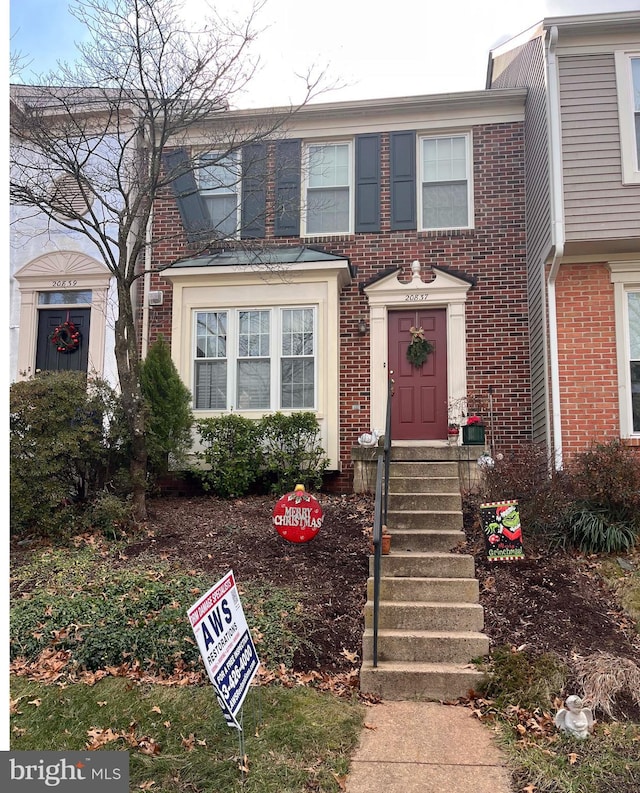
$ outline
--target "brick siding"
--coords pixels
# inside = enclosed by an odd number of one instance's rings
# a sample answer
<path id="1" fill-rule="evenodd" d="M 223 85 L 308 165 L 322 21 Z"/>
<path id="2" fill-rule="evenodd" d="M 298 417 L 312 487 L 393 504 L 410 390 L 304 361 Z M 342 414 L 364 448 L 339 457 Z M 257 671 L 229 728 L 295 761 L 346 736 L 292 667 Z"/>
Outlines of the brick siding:
<path id="1" fill-rule="evenodd" d="M 493 386 L 493 432 L 496 450 L 509 450 L 530 439 L 531 428 L 528 327 L 525 256 L 523 123 L 517 122 L 473 127 L 474 230 L 449 232 L 390 232 L 389 169 L 389 135 L 382 135 L 381 233 L 329 237 L 273 239 L 273 218 L 267 214 L 267 240 L 281 244 L 315 245 L 349 259 L 356 272 L 352 284 L 344 289 L 340 298 L 340 370 L 342 375 L 340 401 L 340 455 L 343 471 L 332 484 L 332 489 L 345 491 L 351 488 L 352 473 L 351 450 L 361 432 L 368 430 L 370 401 L 368 336 L 357 335 L 357 320 L 368 315 L 368 302 L 359 288 L 373 276 L 392 267 L 402 267 L 401 280 L 410 280 L 412 261 L 421 261 L 423 280 L 430 280 L 429 267 L 436 264 L 477 280 L 469 292 L 466 309 L 467 337 L 468 394 L 486 393 Z M 168 192 L 156 201 L 154 238 L 165 238 L 153 248 L 152 265 L 155 269 L 193 254 L 195 249 L 187 245 L 174 197 Z M 154 273 L 150 289 L 164 291 L 164 305 L 150 309 L 150 343 L 161 333 L 171 338 L 171 284 Z"/>

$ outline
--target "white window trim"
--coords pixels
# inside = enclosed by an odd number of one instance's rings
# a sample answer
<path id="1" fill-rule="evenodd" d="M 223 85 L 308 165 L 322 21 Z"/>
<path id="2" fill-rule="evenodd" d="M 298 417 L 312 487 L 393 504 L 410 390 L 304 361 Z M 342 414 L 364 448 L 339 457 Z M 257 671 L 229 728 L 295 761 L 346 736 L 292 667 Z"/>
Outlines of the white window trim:
<path id="1" fill-rule="evenodd" d="M 633 291 L 640 291 L 640 261 L 609 262 L 610 278 L 614 286 L 615 316 L 616 344 L 620 423 L 620 438 L 640 438 L 640 432 L 633 432 L 631 381 L 629 366 L 629 354 L 630 348 L 627 294 Z"/>
<path id="2" fill-rule="evenodd" d="M 355 217 L 355 166 L 353 140 L 340 140 L 332 140 L 310 141 L 305 142 L 303 150 L 303 169 L 302 190 L 303 204 L 301 214 L 301 237 L 320 237 L 343 236 L 354 233 Z M 349 161 L 349 208 L 348 229 L 343 231 L 319 232 L 307 232 L 307 196 L 309 187 L 308 180 L 309 168 L 308 149 L 313 146 L 328 146 L 330 145 L 347 145 Z"/>
<path id="3" fill-rule="evenodd" d="M 242 155 L 240 150 L 225 153 L 224 150 L 202 151 L 198 156 L 198 159 L 201 164 L 209 156 L 216 157 L 214 156 L 230 157 L 236 160 L 237 175 L 234 182 L 236 201 L 236 217 L 235 232 L 226 238 L 239 238 L 240 229 L 242 222 L 241 214 L 242 198 Z M 197 169 L 196 176 L 198 189 L 203 200 L 216 194 L 214 190 L 202 186 L 201 179 L 205 166 L 201 166 Z"/>
<path id="4" fill-rule="evenodd" d="M 615 51 L 615 64 L 619 117 L 622 178 L 623 184 L 640 184 L 640 165 L 637 160 L 637 149 L 634 116 L 633 86 L 632 82 L 631 63 L 632 58 L 640 58 L 640 50 L 634 51 Z"/>
<path id="5" fill-rule="evenodd" d="M 427 231 L 442 232 L 462 229 L 466 230 L 474 228 L 473 179 L 472 159 L 473 155 L 472 137 L 470 131 L 417 135 L 417 170 L 416 177 L 418 224 L 419 231 Z M 466 170 L 467 186 L 468 222 L 466 226 L 434 227 L 423 226 L 423 163 L 422 156 L 424 140 L 447 138 L 453 138 L 462 136 L 465 140 Z"/>
<path id="6" fill-rule="evenodd" d="M 220 415 L 229 411 L 251 415 L 262 415 L 279 411 L 294 412 L 317 412 L 318 408 L 318 306 L 312 305 L 283 304 L 274 306 L 253 306 L 194 308 L 192 312 L 192 356 L 190 381 L 192 390 L 192 409 L 196 415 Z M 309 309 L 313 310 L 314 358 L 314 385 L 313 406 L 281 408 L 281 399 L 281 365 L 283 356 L 282 349 L 282 309 L 300 310 Z M 270 346 L 268 358 L 270 362 L 270 407 L 250 409 L 235 404 L 237 400 L 237 364 L 240 359 L 238 347 L 239 335 L 239 313 L 250 311 L 269 311 L 270 319 Z M 209 360 L 227 360 L 227 405 L 225 409 L 195 408 L 195 362 Z M 227 357 L 222 359 L 197 358 L 197 314 L 202 313 L 216 313 L 227 313 Z"/>

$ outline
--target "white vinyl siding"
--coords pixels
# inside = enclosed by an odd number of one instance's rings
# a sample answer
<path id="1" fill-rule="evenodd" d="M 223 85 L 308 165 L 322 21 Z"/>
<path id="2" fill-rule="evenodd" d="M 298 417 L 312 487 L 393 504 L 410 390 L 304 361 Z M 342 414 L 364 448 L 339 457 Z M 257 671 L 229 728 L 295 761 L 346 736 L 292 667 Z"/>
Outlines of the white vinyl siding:
<path id="1" fill-rule="evenodd" d="M 263 411 L 283 409 L 314 409 L 316 405 L 316 311 L 313 307 L 293 308 L 242 309 L 230 311 L 195 311 L 194 409 L 217 410 Z"/>
<path id="2" fill-rule="evenodd" d="M 314 144 L 308 146 L 306 152 L 307 171 L 306 188 L 306 234 L 315 235 L 349 233 L 352 225 L 352 152 L 351 143 L 342 143 Z"/>
<path id="3" fill-rule="evenodd" d="M 200 166 L 198 173 L 199 189 L 214 227 L 221 234 L 225 236 L 235 236 L 238 228 L 240 181 L 240 170 L 239 156 L 213 152 L 205 154 L 200 157 Z"/>
<path id="4" fill-rule="evenodd" d="M 421 229 L 428 230 L 432 229 L 465 228 L 470 227 L 470 185 L 469 140 L 467 135 L 422 138 L 420 145 L 421 171 Z"/>
<path id="5" fill-rule="evenodd" d="M 565 231 L 567 245 L 598 240 L 618 240 L 637 237 L 640 233 L 640 172 L 627 169 L 635 167 L 635 139 L 625 146 L 625 130 L 632 131 L 632 114 L 626 112 L 615 90 L 618 78 L 617 61 L 612 54 L 584 54 L 559 57 L 560 97 L 562 124 L 562 142 Z M 629 62 L 627 58 L 626 67 L 629 76 Z"/>

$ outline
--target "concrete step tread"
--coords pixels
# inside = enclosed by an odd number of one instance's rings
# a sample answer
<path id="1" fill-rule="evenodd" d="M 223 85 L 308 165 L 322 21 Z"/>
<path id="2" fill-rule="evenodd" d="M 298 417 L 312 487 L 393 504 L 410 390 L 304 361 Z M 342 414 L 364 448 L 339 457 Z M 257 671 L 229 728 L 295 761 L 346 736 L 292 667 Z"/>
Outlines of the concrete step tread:
<path id="1" fill-rule="evenodd" d="M 484 677 L 486 673 L 478 670 L 475 664 L 451 663 L 435 663 L 412 661 L 378 661 L 378 665 L 375 669 L 379 671 L 398 672 L 408 672 L 421 674 L 458 673 L 477 675 L 479 677 Z M 373 664 L 371 660 L 365 660 L 362 665 L 362 669 L 374 669 Z"/>
<path id="2" fill-rule="evenodd" d="M 387 516 L 394 515 L 460 515 L 462 514 L 461 510 L 443 510 L 403 509 L 388 510 Z"/>
<path id="3" fill-rule="evenodd" d="M 400 629 L 378 628 L 378 637 L 386 636 L 389 637 L 413 637 L 427 639 L 437 639 L 441 638 L 448 639 L 487 639 L 486 634 L 479 631 L 451 631 L 437 630 L 433 631 L 416 629 L 408 629 L 404 630 Z M 367 627 L 364 631 L 365 636 L 373 636 L 373 628 Z"/>
<path id="4" fill-rule="evenodd" d="M 380 600 L 378 605 L 383 608 L 425 608 L 452 609 L 450 608 L 465 609 L 481 610 L 484 608 L 478 603 L 463 601 L 444 601 L 440 600 L 422 601 L 412 601 Z M 366 605 L 368 607 L 373 608 L 373 601 L 367 600 Z"/>
<path id="5" fill-rule="evenodd" d="M 454 534 L 464 537 L 466 536 L 462 528 L 462 524 L 449 526 L 438 523 L 434 528 L 427 528 L 423 525 L 418 527 L 409 525 L 405 526 L 394 526 L 393 517 L 388 517 L 388 521 L 387 526 L 390 534 L 405 535 L 413 536 L 417 537 L 423 535 L 426 537 L 445 534 L 449 535 Z M 442 519 L 442 513 L 436 513 L 432 513 L 435 518 Z M 462 516 L 460 513 L 459 517 L 460 523 L 462 520 Z"/>
<path id="6" fill-rule="evenodd" d="M 382 558 L 388 558 L 392 556 L 397 559 L 404 558 L 414 560 L 419 559 L 435 561 L 439 561 L 436 557 L 437 551 L 427 551 L 400 549 L 392 549 L 390 555 L 386 555 Z M 445 551 L 441 552 L 440 560 L 443 561 L 442 557 L 467 557 L 470 555 L 462 554 L 457 554 Z"/>
<path id="7" fill-rule="evenodd" d="M 473 554 L 453 553 L 449 551 L 443 551 L 435 550 L 433 551 L 418 551 L 406 552 L 413 558 L 423 558 L 426 560 L 433 560 L 437 561 L 448 560 L 454 558 L 470 559 L 474 559 Z M 403 530 L 402 533 L 406 533 L 410 531 L 415 531 L 415 533 L 421 533 L 420 530 Z M 399 550 L 396 554 L 397 556 L 403 554 Z M 424 530 L 429 534 L 433 530 Z M 453 533 L 464 533 L 453 530 Z"/>
<path id="8" fill-rule="evenodd" d="M 439 585 L 448 582 L 467 582 L 471 580 L 475 580 L 475 577 L 447 577 L 425 576 L 408 576 L 404 577 L 398 576 L 387 576 L 383 575 L 379 578 L 381 582 L 386 582 L 403 581 L 401 582 L 414 581 L 419 583 L 430 582 L 435 582 L 435 585 Z"/>

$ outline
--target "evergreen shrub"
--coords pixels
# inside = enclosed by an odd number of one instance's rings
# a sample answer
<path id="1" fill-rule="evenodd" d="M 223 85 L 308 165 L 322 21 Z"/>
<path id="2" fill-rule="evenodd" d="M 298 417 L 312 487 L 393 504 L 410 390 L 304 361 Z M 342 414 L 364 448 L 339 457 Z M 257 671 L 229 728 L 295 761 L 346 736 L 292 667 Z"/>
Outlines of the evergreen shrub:
<path id="1" fill-rule="evenodd" d="M 11 497 L 10 530 L 13 535 L 35 534 L 46 535 L 81 530 L 83 526 L 78 506 L 89 501 L 119 475 L 126 462 L 127 442 L 121 408 L 117 395 L 104 381 L 87 379 L 86 374 L 73 371 L 42 372 L 31 379 L 13 383 L 10 388 L 10 481 Z"/>
<path id="2" fill-rule="evenodd" d="M 167 473 L 171 464 L 175 467 L 181 467 L 192 444 L 191 432 L 194 421 L 191 409 L 191 393 L 182 381 L 171 357 L 169 346 L 162 335 L 150 346 L 141 368 L 141 385 L 148 411 L 146 439 L 150 471 L 154 474 L 161 475 Z"/>

